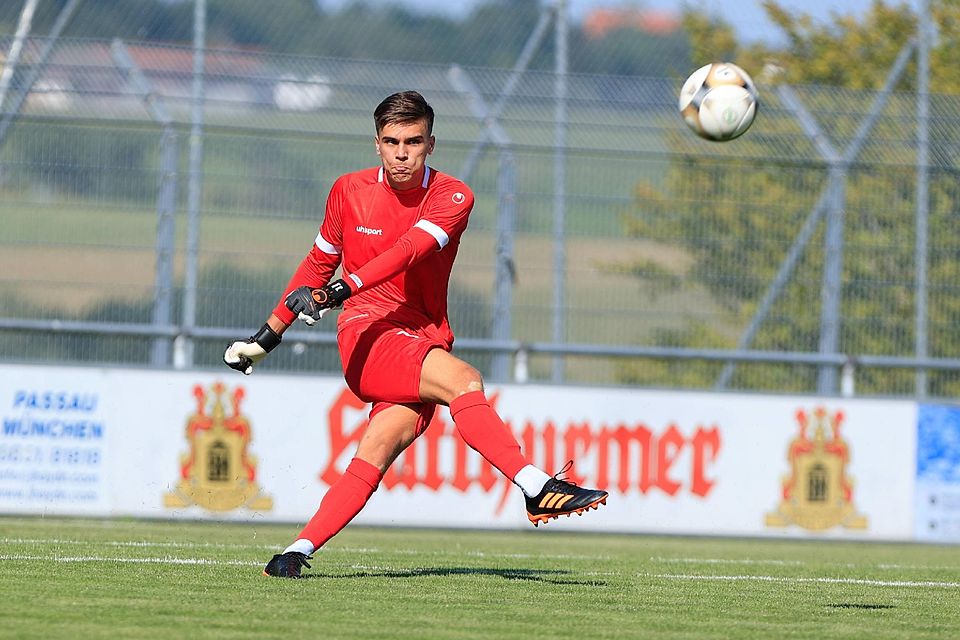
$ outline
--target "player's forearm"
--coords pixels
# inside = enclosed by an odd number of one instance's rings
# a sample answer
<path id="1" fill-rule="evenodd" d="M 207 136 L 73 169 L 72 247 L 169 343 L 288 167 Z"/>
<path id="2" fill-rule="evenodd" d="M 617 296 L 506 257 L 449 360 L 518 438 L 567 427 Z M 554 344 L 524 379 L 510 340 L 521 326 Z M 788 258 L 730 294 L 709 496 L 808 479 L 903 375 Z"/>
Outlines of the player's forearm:
<path id="1" fill-rule="evenodd" d="M 426 232 L 418 228 L 412 228 L 399 239 L 392 247 L 375 258 L 353 273 L 351 278 L 345 278 L 354 293 L 361 287 L 357 285 L 356 279 L 360 280 L 363 289 L 368 289 L 378 285 L 404 272 L 439 249 L 436 239 Z"/>
<path id="2" fill-rule="evenodd" d="M 276 315 L 272 313 L 271 314 L 265 323 L 278 335 L 282 335 L 290 325 L 290 323 L 285 322 Z"/>

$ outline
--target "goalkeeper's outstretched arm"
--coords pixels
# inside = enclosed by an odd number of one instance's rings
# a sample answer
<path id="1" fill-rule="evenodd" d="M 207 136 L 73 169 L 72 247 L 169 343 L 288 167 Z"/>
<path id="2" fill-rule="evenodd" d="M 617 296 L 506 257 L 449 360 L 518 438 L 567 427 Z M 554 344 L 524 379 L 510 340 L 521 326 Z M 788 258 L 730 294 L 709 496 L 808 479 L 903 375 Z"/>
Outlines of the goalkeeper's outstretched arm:
<path id="1" fill-rule="evenodd" d="M 328 281 L 340 263 L 340 256 L 323 252 L 315 244 L 302 261 L 291 278 L 282 298 L 261 328 L 249 338 L 231 343 L 224 352 L 223 361 L 228 366 L 247 375 L 251 374 L 255 365 L 280 344 L 283 334 L 293 321 L 299 318 L 313 320 L 307 324 L 312 324 L 324 314 L 309 294 L 313 287 L 318 288 Z M 302 297 L 303 289 L 308 292 L 306 298 Z"/>
<path id="2" fill-rule="evenodd" d="M 260 331 L 243 341 L 237 341 L 228 346 L 223 359 L 228 366 L 249 375 L 253 370 L 253 366 L 280 344 L 282 334 L 293 321 L 299 319 L 311 326 L 321 319 L 329 310 L 340 306 L 352 295 L 364 287 L 373 287 L 405 271 L 442 247 L 438 245 L 436 238 L 422 229 L 415 227 L 404 234 L 391 249 L 378 256 L 346 278 L 328 282 L 340 261 L 340 256 L 326 253 L 314 246 L 292 277 L 282 299 Z"/>

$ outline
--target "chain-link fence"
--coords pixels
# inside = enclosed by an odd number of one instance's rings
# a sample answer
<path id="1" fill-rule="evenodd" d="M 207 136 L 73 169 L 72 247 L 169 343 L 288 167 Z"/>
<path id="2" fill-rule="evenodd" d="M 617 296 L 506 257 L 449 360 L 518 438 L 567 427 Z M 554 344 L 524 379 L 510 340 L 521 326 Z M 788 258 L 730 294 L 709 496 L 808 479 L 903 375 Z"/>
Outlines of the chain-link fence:
<path id="1" fill-rule="evenodd" d="M 226 342 L 259 327 L 316 234 L 328 189 L 339 174 L 374 164 L 372 109 L 388 93 L 414 87 L 437 109 L 435 167 L 468 180 L 478 200 L 451 285 L 451 319 L 461 351 L 493 378 L 834 393 L 854 380 L 858 394 L 953 396 L 960 384 L 958 341 L 960 246 L 952 229 L 960 211 L 957 173 L 960 97 L 930 97 L 928 162 L 918 163 L 917 95 L 772 85 L 760 73 L 761 112 L 751 131 L 735 143 L 715 144 L 694 138 L 675 111 L 680 77 L 610 76 L 538 68 L 528 51 L 559 17 L 545 10 L 512 68 L 357 60 L 206 47 L 199 59 L 192 47 L 107 39 L 25 37 L 10 77 L 0 123 L 0 354 L 3 360 L 217 367 Z M 339 371 L 332 321 L 316 329 L 293 332 L 265 366 L 274 370 Z M 16 36 L 0 39 L 0 51 L 12 52 Z"/>

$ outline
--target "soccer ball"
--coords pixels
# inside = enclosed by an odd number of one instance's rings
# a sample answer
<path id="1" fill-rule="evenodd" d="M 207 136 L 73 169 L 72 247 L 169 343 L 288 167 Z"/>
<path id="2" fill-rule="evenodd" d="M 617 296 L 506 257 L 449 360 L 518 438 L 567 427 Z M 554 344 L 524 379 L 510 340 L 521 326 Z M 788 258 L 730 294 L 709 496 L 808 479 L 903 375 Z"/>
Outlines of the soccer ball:
<path id="1" fill-rule="evenodd" d="M 698 135 L 710 141 L 729 141 L 741 135 L 753 124 L 757 109 L 758 95 L 753 81 L 743 69 L 729 62 L 715 62 L 699 68 L 686 79 L 680 92 L 678 106 L 684 121 Z"/>

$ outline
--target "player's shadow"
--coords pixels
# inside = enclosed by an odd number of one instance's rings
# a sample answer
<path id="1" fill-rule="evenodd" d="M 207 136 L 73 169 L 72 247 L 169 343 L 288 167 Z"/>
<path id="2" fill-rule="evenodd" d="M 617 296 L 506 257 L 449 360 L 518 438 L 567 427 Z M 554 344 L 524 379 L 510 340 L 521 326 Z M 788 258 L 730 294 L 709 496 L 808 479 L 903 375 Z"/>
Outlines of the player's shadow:
<path id="1" fill-rule="evenodd" d="M 460 575 L 484 575 L 501 577 L 506 580 L 516 580 L 547 583 L 559 585 L 594 586 L 606 586 L 607 582 L 600 580 L 584 580 L 568 579 L 564 577 L 573 573 L 565 570 L 527 569 L 506 569 L 475 567 L 420 567 L 420 568 L 386 570 L 366 569 L 348 573 L 326 574 L 310 573 L 304 574 L 304 578 L 346 579 L 367 578 L 409 578 L 434 576 L 445 577 Z"/>

